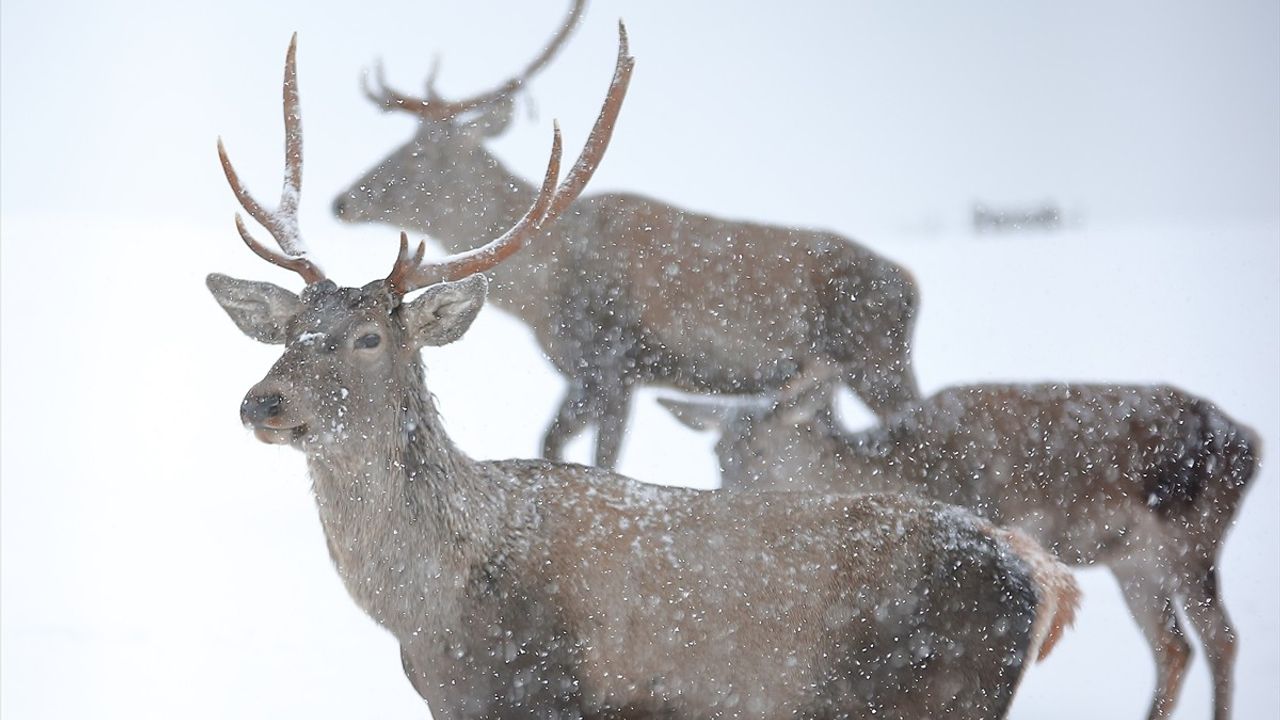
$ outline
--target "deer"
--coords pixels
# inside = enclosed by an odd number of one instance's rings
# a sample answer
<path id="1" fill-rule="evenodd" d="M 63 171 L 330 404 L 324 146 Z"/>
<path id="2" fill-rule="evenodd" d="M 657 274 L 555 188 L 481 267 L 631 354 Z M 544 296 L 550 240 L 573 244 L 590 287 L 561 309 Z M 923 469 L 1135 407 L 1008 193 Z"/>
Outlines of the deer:
<path id="1" fill-rule="evenodd" d="M 538 237 L 590 179 L 608 144 L 634 66 L 621 25 L 618 60 L 603 108 L 577 162 L 558 186 L 561 138 L 557 127 L 545 179 L 522 218 L 476 250 L 428 262 L 422 240 L 412 252 L 405 232 L 390 274 L 357 287 L 339 287 L 307 253 L 296 218 L 301 189 L 302 138 L 294 37 L 286 56 L 284 90 L 286 166 L 281 202 L 273 210 L 253 199 L 218 142 L 223 171 L 241 206 L 274 237 L 278 251 L 256 241 L 237 212 L 236 230 L 254 254 L 303 278 L 301 295 L 272 283 L 209 274 L 206 286 L 237 327 L 254 340 L 284 346 L 282 356 L 240 403 L 241 422 L 261 441 L 302 451 L 331 560 L 354 602 L 398 641 L 404 673 L 437 719 L 476 718 L 734 718 L 760 720 L 788 717 L 1002 718 L 1025 668 L 1050 651 L 1075 612 L 1078 590 L 1066 568 L 1021 532 L 1003 529 L 959 508 L 901 497 L 783 494 L 752 497 L 646 484 L 597 468 L 544 460 L 475 461 L 450 439 L 426 382 L 421 350 L 460 340 L 486 301 L 488 271 Z"/>
<path id="2" fill-rule="evenodd" d="M 1148 642 L 1157 667 L 1157 685 L 1148 718 L 1170 717 L 1192 652 L 1176 615 L 1179 606 L 1195 628 L 1213 675 L 1215 720 L 1230 719 L 1236 635 L 1222 600 L 1217 568 L 1223 542 L 1259 461 L 1260 437 L 1206 400 L 1167 385 L 1023 384 L 965 385 L 943 389 L 888 423 L 855 433 L 844 431 L 832 417 L 831 368 L 817 368 L 787 396 L 732 406 L 662 397 L 660 403 L 691 428 L 721 432 L 716 447 L 724 487 L 732 490 L 795 489 L 809 492 L 902 491 L 966 507 L 995 523 L 1025 530 L 1067 564 L 1107 566 L 1118 580 L 1130 612 Z"/>
<path id="3" fill-rule="evenodd" d="M 541 441 L 543 457 L 563 460 L 565 444 L 588 427 L 595 427 L 594 465 L 612 469 L 617 465 L 635 387 L 654 385 L 700 394 L 752 394 L 782 388 L 813 356 L 839 364 L 850 389 L 881 417 L 918 399 L 910 346 L 918 296 L 913 279 L 905 269 L 835 233 L 720 219 L 636 194 L 612 193 L 584 197 L 530 249 L 491 273 L 490 299 L 530 327 L 546 357 L 567 381 L 567 389 Z M 331 210 L 342 221 L 386 223 L 423 232 L 449 252 L 466 251 L 477 237 L 489 237 L 519 217 L 537 189 L 512 171 L 485 146 L 510 125 L 514 97 L 557 54 L 581 15 L 586 0 L 575 0 L 566 19 L 548 45 L 523 71 L 491 90 L 463 100 L 447 101 L 435 91 L 436 68 L 431 70 L 424 97 L 412 97 L 387 86 L 380 63 L 364 83 L 365 95 L 384 112 L 408 112 L 419 119 L 417 132 L 336 197 Z"/>

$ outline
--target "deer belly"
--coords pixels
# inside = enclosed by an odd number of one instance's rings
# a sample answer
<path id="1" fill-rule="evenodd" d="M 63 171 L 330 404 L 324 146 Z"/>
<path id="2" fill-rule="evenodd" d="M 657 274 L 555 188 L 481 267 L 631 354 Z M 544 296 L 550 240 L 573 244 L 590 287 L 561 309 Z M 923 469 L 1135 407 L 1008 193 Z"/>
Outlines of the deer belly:
<path id="1" fill-rule="evenodd" d="M 1145 535 L 1142 521 L 1151 515 L 1141 505 L 1114 496 L 1103 487 L 1094 486 L 1079 475 L 1073 475 L 1043 486 L 1023 487 L 1001 499 L 996 519 L 999 523 L 1020 527 L 1069 565 L 1091 565 L 1118 554 L 1123 555 L 1131 544 L 1142 544 Z M 1161 532 L 1151 534 L 1159 539 Z"/>
<path id="2" fill-rule="evenodd" d="M 791 288 L 741 278 L 732 286 L 709 287 L 712 279 L 700 273 L 685 273 L 686 280 L 643 293 L 640 298 L 640 318 L 646 338 L 665 354 L 682 359 L 678 364 L 689 378 L 675 378 L 678 385 L 727 386 L 716 388 L 728 392 L 754 390 L 748 386 L 776 385 L 778 381 L 768 379 L 782 372 L 785 377 L 791 373 L 784 366 L 793 366 L 811 344 L 810 314 L 795 298 Z"/>

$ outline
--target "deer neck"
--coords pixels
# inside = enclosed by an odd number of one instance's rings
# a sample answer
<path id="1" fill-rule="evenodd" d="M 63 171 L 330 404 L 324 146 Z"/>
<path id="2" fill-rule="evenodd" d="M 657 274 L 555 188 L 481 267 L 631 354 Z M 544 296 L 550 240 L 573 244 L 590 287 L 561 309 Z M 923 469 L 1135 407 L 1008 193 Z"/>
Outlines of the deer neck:
<path id="1" fill-rule="evenodd" d="M 881 426 L 877 426 L 858 432 L 837 431 L 833 434 L 831 443 L 842 466 L 855 470 L 867 477 L 893 477 L 896 472 L 895 468 L 897 464 L 895 443 L 890 433 Z"/>
<path id="2" fill-rule="evenodd" d="M 453 188 L 452 197 L 430 199 L 408 220 L 418 225 L 450 253 L 458 253 L 473 249 L 498 236 L 517 223 L 532 204 L 537 194 L 537 188 L 511 171 L 485 147 L 476 150 L 477 158 L 468 168 L 459 163 L 435 169 L 444 187 Z M 487 273 L 490 280 L 488 300 L 530 322 L 548 315 L 546 263 L 553 254 L 549 244 L 557 235 L 553 232 L 532 239 L 528 246 Z"/>
<path id="3" fill-rule="evenodd" d="M 333 561 L 350 594 L 367 613 L 398 636 L 449 615 L 446 609 L 459 602 L 469 578 L 501 542 L 502 501 L 499 484 L 486 480 L 480 466 L 460 451 L 446 434 L 433 401 L 423 382 L 421 364 L 415 360 L 400 382 L 400 401 L 336 440 L 308 448 L 308 463 L 319 513 Z M 434 618 L 418 617 L 425 606 L 438 610 Z M 422 603 L 423 597 L 435 598 L 435 602 Z"/>

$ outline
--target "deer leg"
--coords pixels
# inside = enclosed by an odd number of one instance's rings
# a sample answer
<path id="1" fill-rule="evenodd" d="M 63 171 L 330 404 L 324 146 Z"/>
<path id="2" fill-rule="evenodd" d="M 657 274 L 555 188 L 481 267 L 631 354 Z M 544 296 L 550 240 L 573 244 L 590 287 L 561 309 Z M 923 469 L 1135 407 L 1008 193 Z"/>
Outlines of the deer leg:
<path id="1" fill-rule="evenodd" d="M 586 427 L 590 418 L 587 401 L 587 388 L 583 382 L 571 378 L 569 387 L 554 418 L 543 439 L 542 457 L 557 461 L 563 460 L 563 449 L 566 444 Z"/>
<path id="2" fill-rule="evenodd" d="M 1149 642 L 1157 667 L 1157 688 L 1148 716 L 1150 720 L 1170 717 L 1190 658 L 1191 649 L 1178 623 L 1173 604 L 1172 593 L 1161 583 L 1140 572 L 1112 568 L 1119 582 L 1131 614 Z"/>
<path id="3" fill-rule="evenodd" d="M 1236 634 L 1220 597 L 1215 569 L 1211 563 L 1187 583 L 1183 595 L 1183 608 L 1189 620 L 1195 628 L 1211 669 L 1214 683 L 1214 720 L 1229 720 L 1231 715 L 1232 680 L 1236 648 Z"/>
<path id="4" fill-rule="evenodd" d="M 618 381 L 606 390 L 601 407 L 601 414 L 597 420 L 598 426 L 595 460 L 595 466 L 612 470 L 616 465 L 625 433 L 631 402 L 632 386 Z"/>

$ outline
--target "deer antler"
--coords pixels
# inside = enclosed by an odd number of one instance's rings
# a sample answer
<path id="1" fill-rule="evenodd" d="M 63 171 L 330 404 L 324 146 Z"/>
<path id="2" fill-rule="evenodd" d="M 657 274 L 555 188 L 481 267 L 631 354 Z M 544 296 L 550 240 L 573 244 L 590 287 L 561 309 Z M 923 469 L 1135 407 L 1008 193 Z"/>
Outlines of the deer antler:
<path id="1" fill-rule="evenodd" d="M 557 187 L 561 149 L 561 139 L 558 123 L 555 128 L 552 155 L 541 189 L 532 206 L 516 224 L 501 236 L 478 248 L 451 256 L 441 261 L 422 263 L 426 243 L 420 242 L 413 256 L 409 255 L 407 234 L 402 233 L 400 252 L 387 282 L 394 292 L 402 295 L 442 280 L 454 280 L 490 269 L 522 248 L 535 233 L 545 228 L 578 197 L 600 163 L 609 143 L 634 67 L 634 58 L 629 55 L 629 46 L 625 26 L 619 21 L 619 48 L 615 72 L 601 110 L 582 152 L 563 182 Z"/>
<path id="2" fill-rule="evenodd" d="M 580 194 L 593 175 L 600 162 L 611 139 L 613 130 L 624 99 L 634 65 L 634 58 L 630 56 L 628 37 L 624 23 L 619 19 L 619 50 L 613 78 L 600 113 L 578 160 L 556 192 L 557 193 L 539 227 L 550 225 Z"/>
<path id="3" fill-rule="evenodd" d="M 301 190 L 302 168 L 302 132 L 296 66 L 296 49 L 297 37 L 296 32 L 291 39 L 286 58 L 283 85 L 283 108 L 286 146 L 285 157 L 285 174 L 280 203 L 276 210 L 267 210 L 251 195 L 240 180 L 226 153 L 222 140 L 218 138 L 218 152 L 223 171 L 231 188 L 244 209 L 260 224 L 267 229 L 284 253 L 277 253 L 258 242 L 248 231 L 240 214 L 236 213 L 236 227 L 242 239 L 255 254 L 272 263 L 298 273 L 310 285 L 326 279 L 323 272 L 317 265 L 305 257 L 306 249 L 301 239 L 297 216 Z"/>
<path id="4" fill-rule="evenodd" d="M 541 189 L 532 206 L 516 224 L 501 236 L 480 248 L 454 255 L 443 261 L 423 264 L 425 241 L 420 241 L 413 255 L 409 257 L 407 233 L 401 231 L 399 255 L 386 282 L 393 292 L 403 295 L 443 279 L 454 280 L 489 269 L 520 249 L 537 227 L 554 198 L 562 153 L 562 141 L 558 123 L 554 126 L 551 156 Z"/>
<path id="5" fill-rule="evenodd" d="M 428 77 L 426 96 L 421 98 L 406 95 L 387 86 L 381 63 L 376 64 L 374 70 L 375 88 L 369 85 L 368 75 L 364 76 L 363 89 L 366 96 L 386 111 L 401 110 L 412 112 L 427 119 L 445 120 L 493 102 L 517 91 L 555 56 L 582 15 L 587 0 L 574 0 L 568 16 L 548 45 L 525 69 L 494 89 L 460 101 L 445 101 L 435 94 L 434 85 L 438 65 L 434 63 Z"/>

